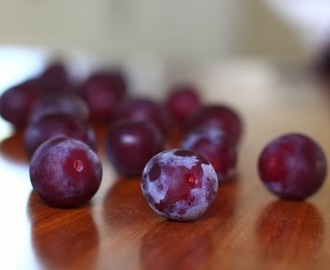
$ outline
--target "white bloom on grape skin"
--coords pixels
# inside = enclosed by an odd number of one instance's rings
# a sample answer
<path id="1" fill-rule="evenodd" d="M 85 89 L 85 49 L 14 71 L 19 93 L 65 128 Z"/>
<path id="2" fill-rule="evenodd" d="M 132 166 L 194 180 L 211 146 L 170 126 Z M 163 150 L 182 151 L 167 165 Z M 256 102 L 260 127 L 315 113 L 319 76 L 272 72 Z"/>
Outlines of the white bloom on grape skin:
<path id="1" fill-rule="evenodd" d="M 177 156 L 173 157 L 173 153 L 178 150 L 171 150 L 162 154 L 161 160 L 159 160 L 159 163 L 162 164 L 167 164 L 167 166 L 177 167 L 178 166 L 182 166 L 187 168 L 190 169 L 194 167 L 198 161 L 197 157 L 193 156 Z"/>
<path id="2" fill-rule="evenodd" d="M 199 163 L 198 157 L 194 156 L 188 156 L 172 155 L 177 150 L 172 150 L 157 155 L 151 160 L 147 164 L 142 175 L 142 181 L 141 185 L 144 196 L 151 199 L 151 201 L 147 200 L 150 206 L 157 214 L 166 218 L 174 220 L 187 221 L 195 219 L 206 212 L 215 199 L 218 189 L 218 180 L 217 175 L 212 165 L 201 163 L 200 165 L 203 172 L 201 181 L 202 185 L 199 187 L 192 188 L 189 192 L 189 198 L 176 201 L 174 203 L 171 207 L 161 210 L 157 209 L 157 205 L 163 202 L 166 198 L 168 192 L 175 187 L 176 183 L 170 177 L 175 177 L 180 176 L 180 168 L 184 167 L 188 169 L 191 169 Z M 155 165 L 159 166 L 159 174 L 156 179 L 151 179 L 150 172 Z M 164 168 L 168 168 L 171 167 L 171 175 L 165 172 Z"/>
<path id="3" fill-rule="evenodd" d="M 145 180 L 146 186 L 143 190 L 144 194 L 149 194 L 153 199 L 155 203 L 160 203 L 165 197 L 168 190 L 168 181 L 166 178 L 166 177 L 162 172 L 158 180 L 152 181 L 151 182 L 150 177 L 147 176 Z"/>

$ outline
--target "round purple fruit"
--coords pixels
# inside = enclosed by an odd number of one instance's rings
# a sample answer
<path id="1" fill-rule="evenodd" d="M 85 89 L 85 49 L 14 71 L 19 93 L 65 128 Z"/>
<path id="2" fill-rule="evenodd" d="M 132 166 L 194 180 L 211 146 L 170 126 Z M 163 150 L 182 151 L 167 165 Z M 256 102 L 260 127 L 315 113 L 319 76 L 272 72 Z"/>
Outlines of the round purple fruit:
<path id="1" fill-rule="evenodd" d="M 177 123 L 182 124 L 186 123 L 187 120 L 201 107 L 202 103 L 197 87 L 187 84 L 183 84 L 181 85 L 177 85 L 170 89 L 167 97 L 165 103 L 165 105 L 170 114 Z"/>
<path id="2" fill-rule="evenodd" d="M 292 133 L 280 136 L 268 143 L 259 156 L 258 169 L 261 180 L 270 191 L 276 195 L 284 199 L 291 199 L 302 200 L 312 195 L 319 190 L 325 180 L 327 169 L 327 162 L 326 157 L 321 147 L 311 138 L 302 134 Z"/>
<path id="3" fill-rule="evenodd" d="M 81 140 L 91 146 L 96 151 L 96 139 L 94 130 L 91 125 L 88 124 L 88 122 L 78 119 L 74 116 L 69 114 L 58 112 L 53 113 L 44 115 L 39 119 L 35 121 L 30 123 L 26 128 L 24 132 L 24 144 L 25 148 L 28 158 L 31 158 L 35 150 L 44 142 L 51 138 L 61 136 L 66 136 Z"/>
<path id="4" fill-rule="evenodd" d="M 96 193 L 101 183 L 102 173 L 102 165 L 100 160 L 96 153 L 86 144 L 78 140 L 67 137 L 56 137 L 45 142 L 38 148 L 31 159 L 30 168 L 30 179 L 34 190 L 45 202 L 51 206 L 59 208 L 71 208 L 78 207 L 89 201 Z"/>
<path id="5" fill-rule="evenodd" d="M 96 71 L 89 76 L 86 80 L 82 82 L 80 86 L 78 86 L 78 90 L 83 98 L 87 104 L 89 109 L 91 118 L 95 120 L 108 122 L 113 120 L 115 116 L 116 111 L 119 105 L 126 95 L 127 91 L 126 79 L 124 75 L 121 71 L 113 70 L 104 70 L 100 71 Z"/>
<path id="6" fill-rule="evenodd" d="M 35 103 L 30 113 L 29 118 L 29 123 L 36 121 L 42 117 L 47 114 L 60 113 L 64 113 L 72 115 L 76 118 L 80 119 L 84 121 L 89 121 L 89 109 L 86 103 L 79 95 L 64 93 L 57 93 L 51 92 L 49 93 L 45 93 L 41 95 Z"/>
<path id="7" fill-rule="evenodd" d="M 105 139 L 105 148 L 107 157 L 116 170 L 121 174 L 128 177 L 137 176 L 141 176 L 143 170 L 148 160 L 156 154 L 163 150 L 164 138 L 160 130 L 154 125 L 148 122 L 135 121 L 131 120 L 118 120 L 109 130 Z"/>
<path id="8" fill-rule="evenodd" d="M 29 80 L 14 86 L 6 90 L 1 94 L 0 99 L 0 116 L 7 121 L 12 124 L 15 128 L 20 129 L 24 129 L 29 121 L 29 116 L 32 110 L 40 95 L 41 91 L 40 87 L 35 80 Z"/>
<path id="9" fill-rule="evenodd" d="M 220 104 L 211 104 L 200 108 L 196 113 L 192 115 L 188 122 L 188 131 L 202 126 L 215 126 L 223 130 L 234 143 L 238 144 L 241 138 L 243 130 L 243 123 L 240 114 L 233 108 L 226 105 Z"/>
<path id="10" fill-rule="evenodd" d="M 181 144 L 181 148 L 193 151 L 201 155 L 205 158 L 211 163 L 215 170 L 218 176 L 219 183 L 224 182 L 231 178 L 234 174 L 236 169 L 237 159 L 237 153 L 236 146 L 227 136 L 222 130 L 214 126 L 202 126 L 191 131 L 185 136 Z"/>
<path id="11" fill-rule="evenodd" d="M 149 122 L 156 126 L 166 135 L 169 130 L 170 125 L 168 112 L 165 109 L 161 104 L 155 101 L 148 98 L 135 97 L 129 98 L 122 102 L 118 109 L 116 116 L 117 119 L 122 119 L 138 121 Z"/>
<path id="12" fill-rule="evenodd" d="M 193 220 L 197 218 L 209 209 L 216 197 L 218 189 L 218 181 L 216 173 L 213 167 L 205 158 L 194 152 L 181 149 L 171 149 L 161 152 L 149 160 L 144 169 L 142 176 L 141 186 L 143 194 L 151 208 L 159 215 L 167 219 L 177 221 L 186 221 Z"/>

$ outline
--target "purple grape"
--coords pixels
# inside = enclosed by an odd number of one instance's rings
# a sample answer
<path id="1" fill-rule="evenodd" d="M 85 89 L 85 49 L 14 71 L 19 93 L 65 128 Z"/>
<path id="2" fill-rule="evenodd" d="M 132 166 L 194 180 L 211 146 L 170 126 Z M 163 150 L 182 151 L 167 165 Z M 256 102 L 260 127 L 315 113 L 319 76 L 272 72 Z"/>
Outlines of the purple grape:
<path id="1" fill-rule="evenodd" d="M 64 63 L 59 60 L 55 60 L 55 61 L 48 63 L 43 72 L 37 78 L 37 79 L 46 92 L 65 93 L 71 92 L 73 88 L 73 84 Z"/>
<path id="2" fill-rule="evenodd" d="M 141 186 L 143 194 L 151 208 L 159 215 L 169 220 L 182 221 L 194 220 L 207 211 L 215 199 L 218 191 L 218 181 L 216 173 L 210 163 L 204 158 L 198 154 L 191 151 L 180 149 L 170 149 L 161 152 L 149 160 L 144 169 L 142 176 Z"/>
<path id="3" fill-rule="evenodd" d="M 30 159 L 34 152 L 42 143 L 51 138 L 61 136 L 66 136 L 78 139 L 86 143 L 96 151 L 96 139 L 94 131 L 90 125 L 86 122 L 75 118 L 73 115 L 61 113 L 55 113 L 51 114 L 46 114 L 36 121 L 30 123 L 26 128 L 24 132 L 24 144 L 26 152 Z"/>
<path id="4" fill-rule="evenodd" d="M 146 121 L 154 124 L 165 134 L 168 132 L 170 123 L 169 122 L 169 116 L 166 111 L 161 105 L 154 101 L 150 99 L 146 98 L 132 98 L 124 101 L 119 108 L 117 114 L 117 119 L 123 119 L 139 121 Z"/>
<path id="5" fill-rule="evenodd" d="M 164 140 L 163 135 L 159 129 L 151 123 L 145 122 L 140 122 L 129 120 L 123 120 L 115 123 L 110 129 L 105 140 L 105 148 L 108 159 L 119 173 L 126 176 L 140 176 L 148 160 L 163 149 Z"/>
<path id="6" fill-rule="evenodd" d="M 203 107 L 194 114 L 191 118 L 188 123 L 188 129 L 191 130 L 198 127 L 206 125 L 213 125 L 218 127 L 224 131 L 232 141 L 236 144 L 238 143 L 241 137 L 242 129 L 242 121 L 240 115 L 231 107 L 219 104 L 215 104 L 209 105 Z"/>
<path id="7" fill-rule="evenodd" d="M 45 202 L 51 206 L 59 208 L 73 208 L 81 206 L 90 200 L 98 190 L 101 183 L 102 173 L 102 165 L 100 160 L 96 153 L 86 144 L 76 139 L 65 137 L 56 137 L 45 142 L 38 148 L 31 159 L 30 168 L 30 179 L 34 190 Z"/>
<path id="8" fill-rule="evenodd" d="M 178 85 L 170 89 L 169 93 L 165 102 L 165 105 L 171 116 L 179 123 L 185 123 L 201 106 L 201 99 L 197 90 L 194 86 L 190 85 Z"/>
<path id="9" fill-rule="evenodd" d="M 326 157 L 321 147 L 312 139 L 306 135 L 294 133 L 290 133 L 278 137 L 269 142 L 262 151 L 259 157 L 258 166 L 258 170 L 261 180 L 268 189 L 276 195 L 284 199 L 293 199 L 302 200 L 312 195 L 319 190 L 325 180 L 327 169 L 327 162 Z"/>
<path id="10" fill-rule="evenodd" d="M 113 120 L 118 106 L 122 100 L 126 96 L 127 90 L 126 81 L 123 74 L 118 71 L 100 71 L 98 72 L 94 72 L 90 77 L 85 80 L 79 88 L 79 90 L 83 98 L 86 102 L 90 110 L 91 117 L 97 120 L 104 121 L 108 121 Z"/>
<path id="11" fill-rule="evenodd" d="M 217 173 L 218 179 L 220 183 L 225 181 L 229 179 L 234 174 L 236 167 L 237 159 L 237 155 L 236 146 L 232 142 L 221 129 L 213 126 L 203 126 L 189 132 L 183 140 L 181 144 L 181 148 L 189 150 L 197 153 L 201 155 L 209 161 L 212 165 Z"/>
<path id="12" fill-rule="evenodd" d="M 36 121 L 42 117 L 47 114 L 64 113 L 72 115 L 86 122 L 89 118 L 89 110 L 87 105 L 85 101 L 78 95 L 66 93 L 46 93 L 42 95 L 35 103 L 32 109 L 30 114 L 29 121 L 32 122 Z"/>
<path id="13" fill-rule="evenodd" d="M 12 87 L 8 89 L 1 95 L 0 100 L 0 114 L 4 119 L 12 124 L 17 128 L 20 129 L 25 127 L 29 120 L 29 116 L 34 105 L 38 99 L 42 90 L 39 84 L 34 80 L 29 80 Z"/>

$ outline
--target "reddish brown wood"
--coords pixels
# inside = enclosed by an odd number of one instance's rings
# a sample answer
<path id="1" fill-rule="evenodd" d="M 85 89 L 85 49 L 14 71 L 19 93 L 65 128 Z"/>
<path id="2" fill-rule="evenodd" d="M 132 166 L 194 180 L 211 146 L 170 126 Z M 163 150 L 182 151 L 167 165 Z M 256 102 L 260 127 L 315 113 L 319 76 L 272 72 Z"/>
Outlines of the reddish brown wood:
<path id="1" fill-rule="evenodd" d="M 236 175 L 232 180 L 220 187 L 218 197 L 208 212 L 195 221 L 182 223 L 166 221 L 154 214 L 148 206 L 141 193 L 139 179 L 123 179 L 114 172 L 104 155 L 102 142 L 107 128 L 99 125 L 95 126 L 99 142 L 99 153 L 103 161 L 104 171 L 102 186 L 89 205 L 76 209 L 57 209 L 46 206 L 31 190 L 28 172 L 28 162 L 24 155 L 21 134 L 14 134 L 1 140 L 0 145 L 0 173 L 1 177 L 0 200 L 1 221 L 0 225 L 1 269 L 186 269 L 300 269 L 329 269 L 330 261 L 330 184 L 328 179 L 320 191 L 306 201 L 298 202 L 283 201 L 276 198 L 265 189 L 259 180 L 256 167 L 257 158 L 262 148 L 270 139 L 284 132 L 295 131 L 303 132 L 315 138 L 322 146 L 330 159 L 330 101 L 326 94 L 312 85 L 294 83 L 289 85 L 271 84 L 262 89 L 243 87 L 236 89 L 227 89 L 217 86 L 210 90 L 206 89 L 205 96 L 209 102 L 225 102 L 234 106 L 242 115 L 245 123 L 243 139 L 239 148 L 239 163 Z M 178 145 L 176 140 L 167 144 L 172 147 Z M 172 138 L 177 140 L 181 137 L 177 132 Z"/>

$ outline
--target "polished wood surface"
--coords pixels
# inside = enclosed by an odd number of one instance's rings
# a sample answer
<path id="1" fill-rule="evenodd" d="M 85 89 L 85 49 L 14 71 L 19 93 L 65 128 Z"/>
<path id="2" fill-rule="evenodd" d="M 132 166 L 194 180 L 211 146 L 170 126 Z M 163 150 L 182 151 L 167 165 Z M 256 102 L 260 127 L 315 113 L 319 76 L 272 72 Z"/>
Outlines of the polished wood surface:
<path id="1" fill-rule="evenodd" d="M 259 153 L 266 143 L 276 136 L 286 132 L 297 131 L 310 135 L 322 146 L 330 160 L 330 96 L 306 78 L 283 74 L 268 68 L 266 74 L 262 64 L 253 73 L 247 64 L 244 68 L 232 69 L 231 79 L 216 76 L 216 72 L 204 78 L 204 97 L 207 102 L 224 102 L 231 105 L 241 113 L 244 123 L 244 134 L 239 149 L 239 163 L 235 177 L 229 182 L 221 186 L 216 200 L 209 211 L 194 222 L 169 222 L 155 215 L 146 203 L 141 193 L 139 179 L 125 179 L 116 174 L 104 156 L 103 143 L 106 126 L 94 125 L 100 142 L 99 151 L 103 163 L 104 173 L 101 188 L 89 205 L 76 209 L 58 209 L 47 206 L 32 191 L 28 171 L 29 166 L 23 149 L 22 134 L 14 132 L 4 120 L 0 120 L 0 173 L 1 177 L 0 200 L 1 221 L 0 226 L 0 269 L 80 269 L 218 269 L 330 269 L 330 181 L 329 177 L 320 191 L 305 201 L 286 201 L 278 199 L 267 191 L 259 180 L 256 166 Z M 175 146 L 178 140 L 173 140 L 170 145 Z"/>

